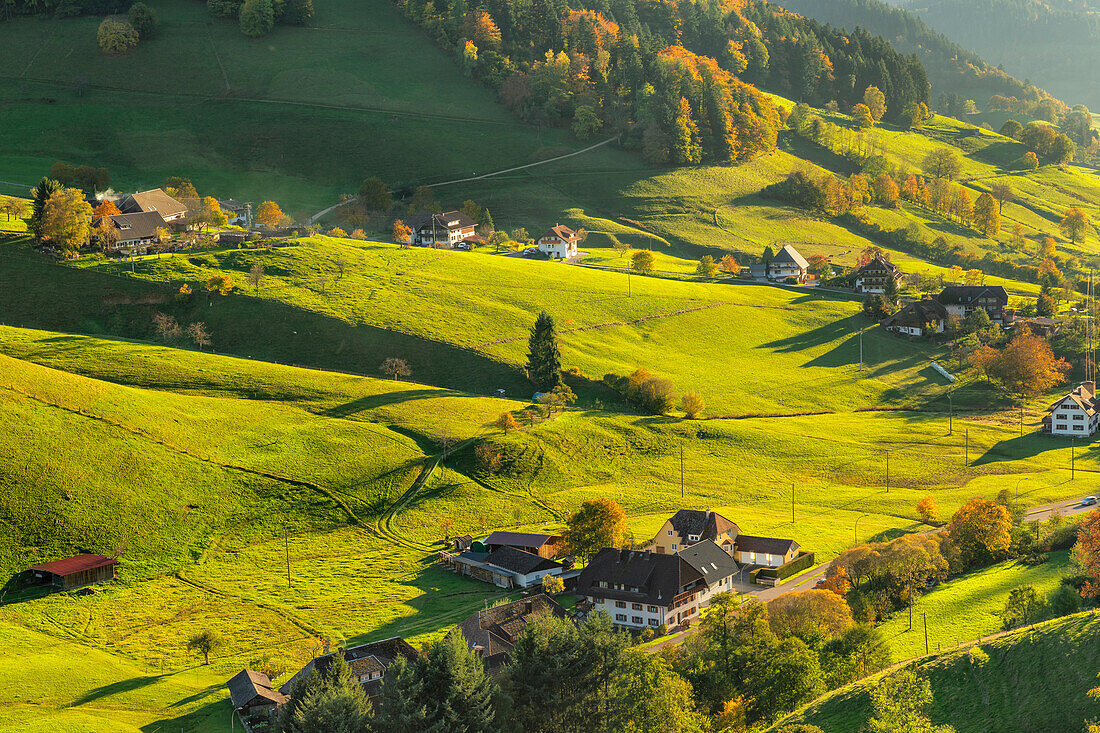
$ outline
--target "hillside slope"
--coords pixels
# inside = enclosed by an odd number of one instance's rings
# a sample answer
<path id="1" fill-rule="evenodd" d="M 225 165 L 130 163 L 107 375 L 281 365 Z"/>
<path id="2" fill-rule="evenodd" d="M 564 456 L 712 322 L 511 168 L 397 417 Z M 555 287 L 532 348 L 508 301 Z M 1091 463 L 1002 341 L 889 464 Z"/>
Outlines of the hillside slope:
<path id="1" fill-rule="evenodd" d="M 983 665 L 974 664 L 968 653 L 969 646 L 912 662 L 908 666 L 929 679 L 935 700 L 931 715 L 933 722 L 953 725 L 959 733 L 997 732 L 1002 733 L 1029 733 L 1033 731 L 1081 731 L 1086 720 L 1096 718 L 1097 704 L 1086 696 L 1086 692 L 1097 684 L 1096 674 L 1100 666 L 1100 612 L 1093 611 L 1055 620 L 980 644 L 990 659 Z M 848 733 L 862 730 L 871 716 L 869 692 L 877 680 L 876 676 L 826 695 L 786 722 L 808 722 L 832 733 Z"/>

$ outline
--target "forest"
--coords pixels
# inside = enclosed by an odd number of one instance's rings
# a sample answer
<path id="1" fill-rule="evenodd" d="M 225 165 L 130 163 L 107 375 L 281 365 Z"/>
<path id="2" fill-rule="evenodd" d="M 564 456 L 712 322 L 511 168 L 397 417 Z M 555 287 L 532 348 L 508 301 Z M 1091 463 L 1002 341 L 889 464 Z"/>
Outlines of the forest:
<path id="1" fill-rule="evenodd" d="M 849 35 L 760 0 L 721 3 L 717 0 L 665 2 L 594 1 L 579 9 L 550 0 L 398 0 L 403 13 L 459 59 L 468 73 L 499 92 L 504 103 L 525 121 L 570 127 L 582 140 L 603 132 L 623 132 L 624 143 L 655 163 L 737 162 L 774 148 L 784 114 L 756 87 L 764 87 L 801 101 L 847 109 L 860 102 L 868 85 L 884 91 L 887 119 L 896 119 L 909 106 L 928 102 L 930 86 L 923 67 L 915 56 L 902 56 L 884 40 L 859 29 Z"/>

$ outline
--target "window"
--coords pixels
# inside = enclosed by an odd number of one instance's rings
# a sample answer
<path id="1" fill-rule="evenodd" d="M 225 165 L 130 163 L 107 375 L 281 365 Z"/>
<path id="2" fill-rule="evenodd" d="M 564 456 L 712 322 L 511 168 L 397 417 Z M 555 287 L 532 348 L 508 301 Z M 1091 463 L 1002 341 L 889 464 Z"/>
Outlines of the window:
<path id="1" fill-rule="evenodd" d="M 614 619 L 618 622 L 625 622 L 627 618 L 625 614 L 616 614 Z"/>
<path id="2" fill-rule="evenodd" d="M 639 616 L 633 616 L 631 620 L 632 623 L 637 625 L 641 625 L 643 622 L 643 617 Z"/>
<path id="3" fill-rule="evenodd" d="M 1083 421 L 1084 419 L 1084 415 L 1080 414 L 1076 414 L 1073 416 L 1073 420 L 1078 421 Z"/>
<path id="4" fill-rule="evenodd" d="M 625 609 L 626 607 L 626 603 L 622 601 L 616 601 L 616 608 Z"/>
<path id="5" fill-rule="evenodd" d="M 667 535 L 671 537 L 672 535 L 673 537 L 673 531 L 674 530 L 671 529 L 667 530 Z"/>
<path id="6" fill-rule="evenodd" d="M 698 541 L 699 537 L 699 535 L 689 535 L 689 541 Z"/>
<path id="7" fill-rule="evenodd" d="M 652 618 L 648 620 L 648 624 L 651 626 L 655 627 L 659 625 L 659 623 L 658 619 L 656 619 Z"/>
<path id="8" fill-rule="evenodd" d="M 1067 425 L 1065 424 L 1057 424 L 1054 429 L 1061 430 L 1065 430 L 1067 429 Z"/>
<path id="9" fill-rule="evenodd" d="M 673 550 L 677 550 L 677 543 L 671 543 L 671 549 Z"/>
<path id="10" fill-rule="evenodd" d="M 656 606 L 651 605 L 647 606 L 647 612 L 652 613 L 657 613 L 658 611 L 658 607 Z"/>
<path id="11" fill-rule="evenodd" d="M 1082 431 L 1084 430 L 1084 426 L 1082 425 L 1074 425 L 1073 428 L 1074 431 Z"/>
<path id="12" fill-rule="evenodd" d="M 638 603 L 633 603 L 632 606 L 632 610 L 637 611 L 643 610 L 642 609 L 642 604 Z"/>

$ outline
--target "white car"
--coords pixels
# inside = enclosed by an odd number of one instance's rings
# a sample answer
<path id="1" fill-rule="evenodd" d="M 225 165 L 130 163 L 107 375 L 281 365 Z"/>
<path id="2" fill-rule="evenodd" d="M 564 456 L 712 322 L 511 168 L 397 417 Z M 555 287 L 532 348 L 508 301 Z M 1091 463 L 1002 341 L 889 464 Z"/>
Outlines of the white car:
<path id="1" fill-rule="evenodd" d="M 1098 500 L 1097 496 L 1087 496 L 1082 499 L 1080 503 L 1081 506 L 1089 506 L 1097 504 Z"/>

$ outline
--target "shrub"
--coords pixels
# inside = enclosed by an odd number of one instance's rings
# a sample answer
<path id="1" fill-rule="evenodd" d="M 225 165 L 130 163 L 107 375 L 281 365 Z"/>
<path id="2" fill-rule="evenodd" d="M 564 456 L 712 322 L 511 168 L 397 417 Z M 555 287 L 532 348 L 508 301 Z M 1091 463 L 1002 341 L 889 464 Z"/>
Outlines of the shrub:
<path id="1" fill-rule="evenodd" d="M 654 414 L 666 414 L 673 408 L 675 401 L 671 381 L 654 376 L 645 369 L 639 368 L 630 375 L 625 377 L 614 374 L 605 375 L 603 381 L 611 388 L 618 392 L 630 403 L 636 407 Z"/>
<path id="2" fill-rule="evenodd" d="M 339 227 L 335 227 L 326 234 L 331 237 L 343 238 L 347 238 L 348 236 L 347 232 L 343 229 Z"/>
<path id="3" fill-rule="evenodd" d="M 97 38 L 100 48 L 105 52 L 111 54 L 123 54 L 138 45 L 139 37 L 138 33 L 129 22 L 113 18 L 107 18 L 100 25 L 97 32 Z"/>
<path id="4" fill-rule="evenodd" d="M 246 0 L 240 10 L 240 26 L 242 33 L 253 38 L 264 36 L 272 30 L 274 23 L 274 9 L 272 0 Z"/>
<path id="5" fill-rule="evenodd" d="M 207 5 L 208 9 L 213 15 L 223 18 L 231 18 L 239 16 L 242 4 L 242 0 L 207 0 Z"/>
<path id="6" fill-rule="evenodd" d="M 155 35 L 159 22 L 154 11 L 143 2 L 137 2 L 132 5 L 129 10 L 128 15 L 129 22 L 137 32 L 140 39 L 144 40 L 152 37 Z"/>

